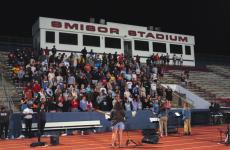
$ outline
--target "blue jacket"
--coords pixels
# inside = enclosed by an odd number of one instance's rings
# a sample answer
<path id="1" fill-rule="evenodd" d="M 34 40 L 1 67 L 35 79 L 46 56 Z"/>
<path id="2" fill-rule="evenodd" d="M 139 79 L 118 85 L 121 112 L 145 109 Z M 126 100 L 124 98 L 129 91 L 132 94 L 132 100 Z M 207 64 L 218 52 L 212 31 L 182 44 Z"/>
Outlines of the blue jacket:
<path id="1" fill-rule="evenodd" d="M 153 113 L 156 115 L 158 115 L 160 110 L 159 104 L 156 102 L 154 103 L 153 104 L 152 108 L 151 108 Z"/>
<path id="2" fill-rule="evenodd" d="M 157 116 L 162 117 L 168 117 L 169 109 L 166 109 L 160 108 L 159 113 L 159 115 Z"/>
<path id="3" fill-rule="evenodd" d="M 187 119 L 191 119 L 191 110 L 189 109 L 184 109 L 182 110 L 183 120 Z"/>

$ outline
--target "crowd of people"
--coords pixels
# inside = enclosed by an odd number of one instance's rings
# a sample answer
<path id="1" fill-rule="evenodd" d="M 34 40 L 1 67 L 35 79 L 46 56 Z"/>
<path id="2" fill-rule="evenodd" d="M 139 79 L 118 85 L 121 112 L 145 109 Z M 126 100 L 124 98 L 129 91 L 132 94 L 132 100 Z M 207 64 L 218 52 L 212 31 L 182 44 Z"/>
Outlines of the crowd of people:
<path id="1" fill-rule="evenodd" d="M 117 94 L 121 97 L 125 110 L 138 110 L 151 108 L 154 99 L 161 99 L 164 92 L 159 83 L 163 76 L 164 72 L 164 65 L 160 65 L 160 58 L 157 54 L 150 57 L 145 65 L 140 64 L 140 57 L 129 59 L 125 58 L 123 54 L 111 53 L 108 54 L 104 53 L 100 56 L 92 51 L 88 52 L 85 48 L 81 51 L 81 54 L 73 53 L 69 56 L 64 53 L 58 53 L 54 45 L 53 50 L 43 49 L 39 53 L 29 49 L 18 50 L 9 54 L 9 62 L 13 67 L 12 71 L 14 80 L 24 87 L 23 92 L 24 95 L 21 100 L 21 111 L 27 107 L 27 102 L 32 101 L 33 103 L 33 108 L 37 108 L 40 103 L 45 103 L 46 110 L 49 112 L 61 112 L 92 111 L 95 109 L 99 109 L 105 111 L 109 111 L 113 108 L 115 94 Z"/>
<path id="2" fill-rule="evenodd" d="M 21 108 L 27 127 L 26 132 L 29 132 L 31 124 L 31 112 L 40 110 L 41 106 L 45 112 L 74 112 L 81 111 L 85 112 L 92 111 L 99 109 L 103 111 L 111 111 L 116 102 L 119 100 L 123 109 L 126 111 L 136 111 L 146 109 L 152 110 L 153 114 L 161 118 L 160 121 L 160 135 L 163 136 L 163 132 L 164 130 L 167 137 L 167 129 L 168 111 L 171 107 L 172 95 L 172 89 L 168 87 L 164 90 L 159 83 L 163 80 L 164 70 L 165 66 L 169 63 L 167 56 L 161 57 L 157 54 L 151 56 L 146 60 L 146 64 L 142 64 L 138 55 L 133 58 L 126 58 L 123 54 L 111 53 L 108 54 L 104 53 L 101 55 L 93 52 L 92 49 L 89 53 L 85 48 L 79 53 L 72 53 L 68 56 L 67 54 L 58 52 L 54 46 L 51 51 L 47 49 L 42 49 L 38 52 L 31 49 L 25 49 L 14 51 L 9 54 L 9 62 L 12 66 L 12 78 L 21 86 L 23 86 L 23 96 L 21 100 Z M 30 133 L 26 133 L 28 137 Z"/>

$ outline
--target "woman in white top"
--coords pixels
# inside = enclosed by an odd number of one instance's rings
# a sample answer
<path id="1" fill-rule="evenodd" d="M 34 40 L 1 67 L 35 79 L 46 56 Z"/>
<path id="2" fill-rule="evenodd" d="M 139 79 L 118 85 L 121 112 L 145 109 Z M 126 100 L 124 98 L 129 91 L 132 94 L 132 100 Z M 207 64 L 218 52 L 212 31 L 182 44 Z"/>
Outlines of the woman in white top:
<path id="1" fill-rule="evenodd" d="M 32 102 L 27 102 L 27 105 L 28 107 L 24 109 L 22 113 L 23 113 L 24 117 L 24 122 L 26 127 L 25 130 L 25 137 L 31 138 L 31 132 L 32 134 L 31 129 L 32 125 L 32 121 L 33 115 L 32 117 L 33 112 L 32 108 L 31 110 Z"/>

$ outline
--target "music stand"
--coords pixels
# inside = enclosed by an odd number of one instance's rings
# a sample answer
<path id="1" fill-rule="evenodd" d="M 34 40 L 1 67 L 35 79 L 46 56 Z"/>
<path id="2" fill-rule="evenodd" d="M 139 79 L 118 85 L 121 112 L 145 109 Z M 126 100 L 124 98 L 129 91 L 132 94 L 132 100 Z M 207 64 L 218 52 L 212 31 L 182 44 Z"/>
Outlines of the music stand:
<path id="1" fill-rule="evenodd" d="M 176 119 L 177 117 L 177 133 L 180 135 L 179 129 L 180 121 L 181 114 L 179 112 L 175 112 L 174 114 Z"/>

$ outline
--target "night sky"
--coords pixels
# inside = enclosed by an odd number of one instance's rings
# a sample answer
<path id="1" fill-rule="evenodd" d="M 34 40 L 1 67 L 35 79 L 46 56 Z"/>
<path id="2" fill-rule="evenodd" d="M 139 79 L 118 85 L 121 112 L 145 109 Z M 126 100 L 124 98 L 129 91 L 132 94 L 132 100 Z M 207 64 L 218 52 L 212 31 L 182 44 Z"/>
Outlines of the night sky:
<path id="1" fill-rule="evenodd" d="M 0 35 L 9 35 L 16 36 L 31 37 L 31 28 L 33 24 L 39 16 L 73 20 L 80 21 L 89 21 L 89 17 L 95 17 L 97 22 L 101 17 L 107 21 L 134 25 L 162 27 L 162 31 L 168 32 L 194 35 L 196 44 L 195 49 L 196 53 L 206 53 L 208 52 L 214 54 L 230 54 L 230 37 L 229 39 L 230 31 L 230 0 L 216 0 L 216 2 L 205 0 L 147 0 L 138 0 L 137 2 L 126 0 L 118 1 L 120 0 L 108 0 L 104 1 L 100 0 L 93 0 L 89 1 L 85 0 L 66 1 L 58 2 L 54 1 L 46 2 L 49 0 L 29 1 L 8 1 L 1 4 L 0 14 L 1 22 Z"/>

